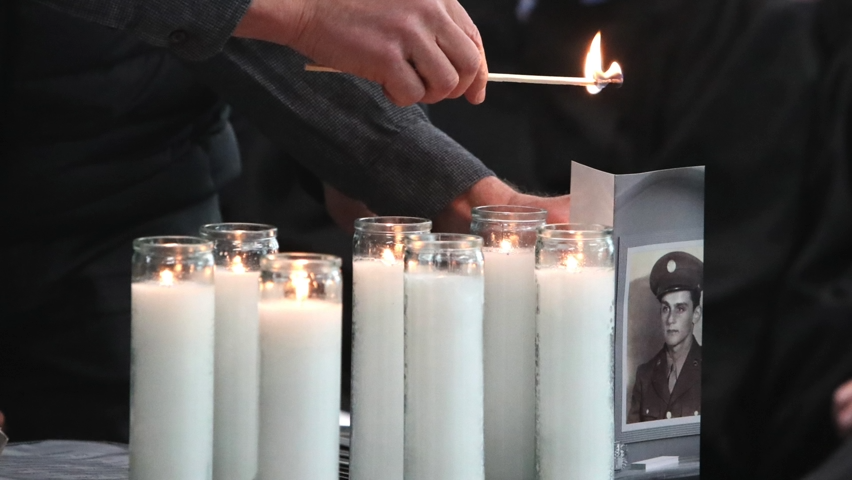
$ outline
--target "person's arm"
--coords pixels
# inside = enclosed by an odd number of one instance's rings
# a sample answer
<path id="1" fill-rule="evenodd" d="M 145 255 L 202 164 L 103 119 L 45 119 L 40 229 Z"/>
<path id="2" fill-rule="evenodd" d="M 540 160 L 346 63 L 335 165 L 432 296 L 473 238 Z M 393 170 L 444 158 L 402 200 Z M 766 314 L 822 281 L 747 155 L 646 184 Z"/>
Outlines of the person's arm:
<path id="1" fill-rule="evenodd" d="M 204 60 L 220 52 L 249 9 L 252 0 L 217 0 L 209 1 L 187 0 L 30 0 L 46 5 L 70 15 L 112 28 L 128 32 L 150 44 L 168 48 L 177 55 L 188 60 Z"/>
<path id="2" fill-rule="evenodd" d="M 431 124 L 419 107 L 398 107 L 389 102 L 377 84 L 350 75 L 303 72 L 305 58 L 287 48 L 263 42 L 232 38 L 221 54 L 203 62 L 186 62 L 187 66 L 219 92 L 231 104 L 272 140 L 279 144 L 315 175 L 347 196 L 363 201 L 369 209 L 379 214 L 404 214 L 432 217 L 481 180 L 494 175 L 479 160 Z"/>
<path id="3" fill-rule="evenodd" d="M 231 36 L 267 41 L 291 47 L 316 61 L 376 82 L 383 87 L 386 95 L 399 105 L 410 105 L 417 102 L 429 103 L 465 95 L 473 104 L 484 101 L 487 72 L 484 50 L 478 30 L 457 0 L 316 0 L 29 0 L 36 1 L 77 17 L 131 33 L 153 45 L 170 48 L 174 53 L 188 60 L 204 60 L 218 53 Z"/>
<path id="4" fill-rule="evenodd" d="M 348 197 L 362 201 L 368 210 L 380 215 L 401 214 L 431 218 L 435 221 L 435 229 L 445 231 L 469 231 L 471 207 L 492 204 L 514 204 L 540 207 L 550 211 L 549 222 L 563 222 L 568 220 L 568 196 L 545 198 L 521 194 L 493 177 L 493 173 L 474 156 L 430 123 L 419 107 L 397 107 L 389 102 L 377 84 L 348 75 L 303 72 L 305 58 L 289 49 L 263 42 L 232 39 L 222 53 L 204 62 L 187 62 L 188 66 L 205 80 L 259 129 L 285 149 L 316 176 Z"/>

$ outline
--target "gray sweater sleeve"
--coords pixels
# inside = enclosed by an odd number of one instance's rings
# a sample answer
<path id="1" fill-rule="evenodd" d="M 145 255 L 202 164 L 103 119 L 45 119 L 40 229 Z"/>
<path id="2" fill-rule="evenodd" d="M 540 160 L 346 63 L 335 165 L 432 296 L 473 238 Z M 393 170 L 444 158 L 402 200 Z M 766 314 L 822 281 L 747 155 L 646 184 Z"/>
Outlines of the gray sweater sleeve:
<path id="1" fill-rule="evenodd" d="M 221 51 L 249 7 L 252 0 L 47 0 L 33 0 L 71 15 L 109 27 L 126 31 L 153 45 L 167 47 L 180 57 L 189 60 L 203 60 Z"/>
<path id="2" fill-rule="evenodd" d="M 221 53 L 203 62 L 187 62 L 188 66 L 261 130 L 316 175 L 349 196 L 363 201 L 377 214 L 401 214 L 431 217 L 478 181 L 494 174 L 475 157 L 430 123 L 419 107 L 399 108 L 390 103 L 377 84 L 345 74 L 304 72 L 306 59 L 290 49 L 259 41 L 231 39 Z"/>

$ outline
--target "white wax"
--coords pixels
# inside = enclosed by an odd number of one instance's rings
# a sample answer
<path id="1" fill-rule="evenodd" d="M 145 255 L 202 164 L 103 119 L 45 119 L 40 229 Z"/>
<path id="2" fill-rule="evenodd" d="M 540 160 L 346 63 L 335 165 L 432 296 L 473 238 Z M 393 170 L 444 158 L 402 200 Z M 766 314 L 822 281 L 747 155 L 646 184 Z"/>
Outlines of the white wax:
<path id="1" fill-rule="evenodd" d="M 382 261 L 361 260 L 353 262 L 353 340 L 352 363 L 352 429 L 350 473 L 352 480 L 400 480 L 403 476 L 404 363 L 404 321 L 403 262 L 389 264 Z"/>
<path id="2" fill-rule="evenodd" d="M 218 266 L 215 272 L 216 296 L 216 332 L 214 458 L 213 470 L 214 480 L 254 480 L 257 475 L 258 432 L 259 358 L 258 310 L 259 292 L 259 272 L 233 272 Z"/>
<path id="3" fill-rule="evenodd" d="M 334 480 L 338 478 L 341 335 L 342 304 L 316 300 L 299 301 L 283 299 L 261 300 L 259 305 L 261 349 L 259 480 Z"/>
<path id="4" fill-rule="evenodd" d="M 405 412 L 404 440 L 405 450 L 404 479 L 409 480 L 475 480 L 484 478 L 482 329 L 484 294 L 484 278 L 457 275 L 409 274 L 405 275 Z"/>
<path id="5" fill-rule="evenodd" d="M 533 480 L 536 474 L 535 467 L 535 336 L 536 322 L 535 257 L 533 249 L 515 249 L 507 253 L 501 250 L 485 250 L 484 383 L 485 478 L 489 480 Z"/>
<path id="6" fill-rule="evenodd" d="M 586 268 L 577 274 L 564 269 L 551 268 L 535 270 L 538 290 L 537 341 L 538 345 L 537 422 L 537 451 L 540 480 L 604 480 L 613 478 L 614 438 L 613 387 L 612 379 L 613 340 L 614 273 L 612 269 Z"/>
<path id="7" fill-rule="evenodd" d="M 130 480 L 211 480 L 212 474 L 214 368 L 214 320 L 215 286 L 179 281 L 169 287 L 154 283 L 132 283 L 132 332 Z"/>

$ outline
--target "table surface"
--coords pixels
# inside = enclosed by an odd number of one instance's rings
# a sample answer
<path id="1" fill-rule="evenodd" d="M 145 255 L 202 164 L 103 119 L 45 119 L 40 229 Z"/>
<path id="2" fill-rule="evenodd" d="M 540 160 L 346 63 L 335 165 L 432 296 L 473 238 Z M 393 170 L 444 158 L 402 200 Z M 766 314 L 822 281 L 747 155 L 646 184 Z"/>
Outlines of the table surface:
<path id="1" fill-rule="evenodd" d="M 10 444 L 0 456 L 0 480 L 128 480 L 129 457 L 127 445 L 107 443 L 60 440 L 52 440 L 39 442 Z M 697 459 L 686 459 L 677 468 L 656 472 L 648 472 L 633 470 L 625 470 L 617 473 L 615 478 L 629 480 L 698 479 L 699 464 Z M 348 480 L 349 451 L 348 444 L 348 430 L 341 434 L 340 467 L 340 480 Z"/>

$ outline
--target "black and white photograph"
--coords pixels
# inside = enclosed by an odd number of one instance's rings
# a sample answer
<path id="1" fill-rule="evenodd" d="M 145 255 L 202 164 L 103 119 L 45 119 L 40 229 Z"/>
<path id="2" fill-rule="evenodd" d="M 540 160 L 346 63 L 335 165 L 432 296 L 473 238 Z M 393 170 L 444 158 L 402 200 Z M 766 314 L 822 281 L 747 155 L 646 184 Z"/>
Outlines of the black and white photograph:
<path id="1" fill-rule="evenodd" d="M 627 282 L 625 286 L 624 347 L 622 375 L 622 431 L 629 431 L 638 429 L 700 422 L 701 408 L 701 385 L 703 310 L 703 240 L 649 245 L 629 248 L 627 254 Z"/>

